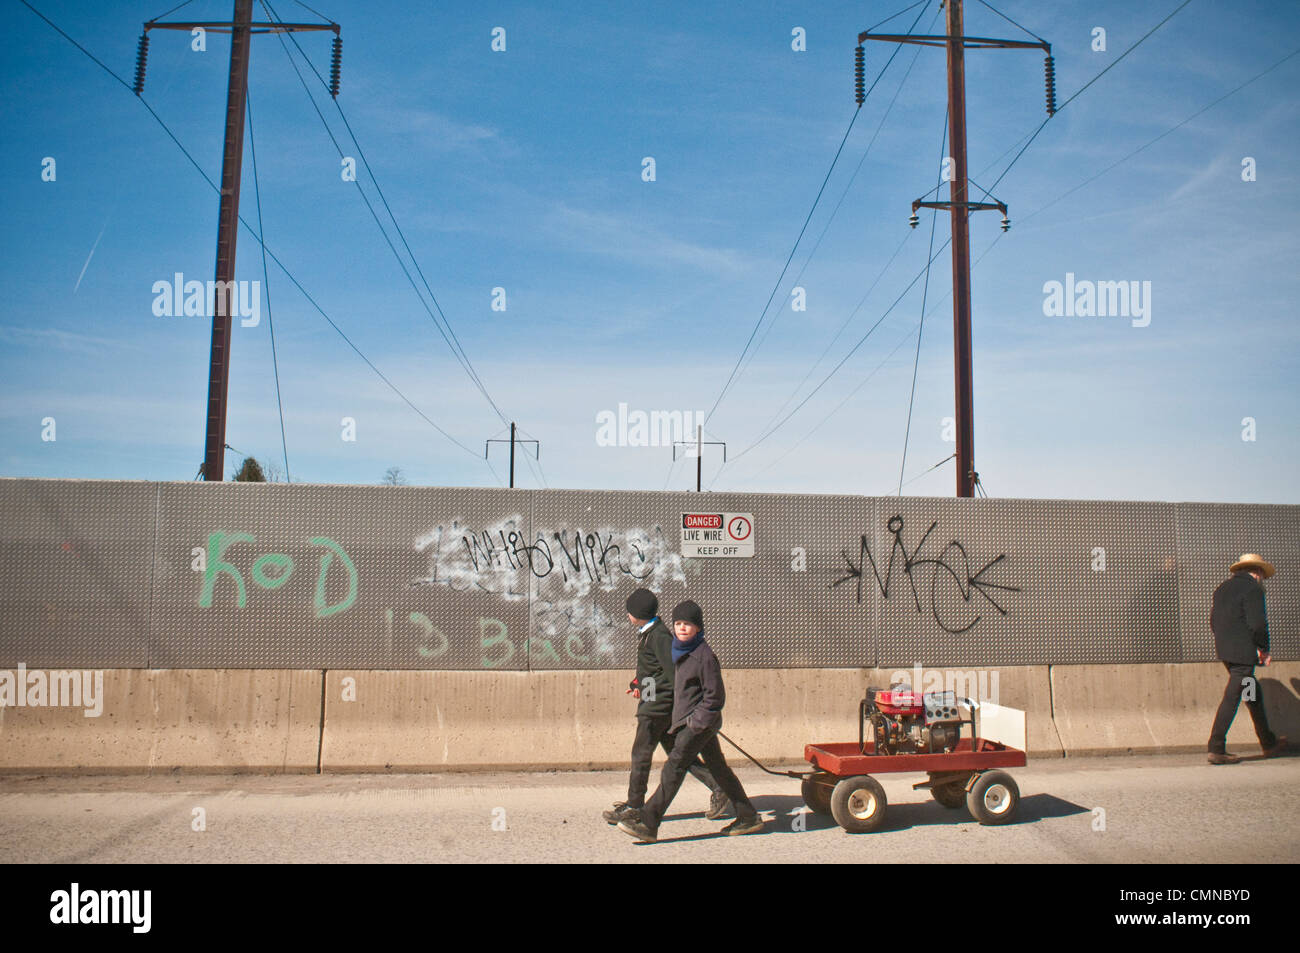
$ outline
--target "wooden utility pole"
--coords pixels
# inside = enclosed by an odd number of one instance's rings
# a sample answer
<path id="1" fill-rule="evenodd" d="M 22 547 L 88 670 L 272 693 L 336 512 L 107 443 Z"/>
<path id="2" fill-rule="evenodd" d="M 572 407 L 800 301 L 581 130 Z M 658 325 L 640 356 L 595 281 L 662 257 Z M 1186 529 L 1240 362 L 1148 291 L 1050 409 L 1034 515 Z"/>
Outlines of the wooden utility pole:
<path id="1" fill-rule="evenodd" d="M 220 196 L 208 394 L 206 413 L 205 457 L 201 473 L 209 481 L 223 481 L 226 417 L 230 362 L 233 301 L 238 301 L 234 283 L 244 134 L 252 33 L 271 33 L 322 30 L 331 30 L 335 33 L 330 93 L 336 98 L 341 51 L 340 28 L 337 23 L 315 24 L 272 22 L 255 24 L 252 20 L 253 0 L 235 0 L 231 22 L 146 22 L 139 46 L 134 92 L 139 96 L 143 90 L 149 29 L 163 29 L 232 34 Z"/>
<path id="2" fill-rule="evenodd" d="M 971 210 L 996 209 L 1003 211 L 1002 230 L 1009 228 L 1006 206 L 1000 202 L 970 202 L 968 192 L 964 52 L 966 48 L 1041 48 L 1047 55 L 1046 65 L 1049 115 L 1055 112 L 1053 63 L 1048 43 L 972 37 L 964 35 L 962 0 L 946 0 L 946 35 L 934 36 L 860 33 L 855 66 L 859 105 L 863 97 L 862 42 L 870 40 L 946 47 L 947 57 L 947 82 L 949 113 L 949 146 L 952 158 L 949 202 L 914 201 L 909 223 L 916 228 L 918 208 L 946 209 L 951 213 L 956 444 L 956 494 L 960 497 L 974 497 L 973 399 L 970 262 L 968 217 Z"/>
<path id="3" fill-rule="evenodd" d="M 956 413 L 957 497 L 973 497 L 973 395 L 971 341 L 969 232 L 968 216 L 964 211 L 967 200 L 966 131 L 962 0 L 947 0 L 947 77 L 949 108 L 949 140 L 953 158 L 950 197 L 951 208 L 964 210 L 951 215 L 952 235 L 952 259 L 955 405 Z"/>

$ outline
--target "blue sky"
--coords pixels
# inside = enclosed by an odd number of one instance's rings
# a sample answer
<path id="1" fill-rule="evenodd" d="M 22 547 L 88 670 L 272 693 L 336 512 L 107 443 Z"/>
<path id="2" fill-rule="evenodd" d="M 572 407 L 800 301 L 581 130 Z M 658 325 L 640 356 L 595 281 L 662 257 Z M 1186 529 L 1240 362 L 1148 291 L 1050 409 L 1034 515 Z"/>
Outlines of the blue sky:
<path id="1" fill-rule="evenodd" d="M 854 112 L 851 59 L 858 32 L 904 8 L 906 3 L 348 4 L 312 5 L 343 24 L 342 108 L 430 286 L 493 401 L 541 445 L 541 472 L 520 464 L 519 486 L 656 490 L 694 487 L 694 461 L 673 465 L 669 446 L 600 446 L 596 419 L 604 411 L 708 412 L 757 321 Z M 1014 225 L 1003 237 L 995 211 L 972 216 L 975 464 L 990 495 L 1016 497 L 1300 503 L 1300 358 L 1298 240 L 1299 55 L 1087 184 L 1077 187 L 1298 48 L 1300 6 L 1195 0 L 1049 122 L 995 189 Z M 3 279 L 10 290 L 0 313 L 0 476 L 191 480 L 202 460 L 210 321 L 153 314 L 154 281 L 212 278 L 218 198 L 135 97 L 19 4 L 3 45 Z M 925 265 L 931 212 L 909 231 L 910 203 L 937 185 L 946 103 L 943 51 L 905 46 L 860 110 L 831 179 L 738 377 L 707 422 L 707 439 L 727 442 L 728 464 L 706 449 L 704 481 L 716 491 L 897 493 L 924 279 L 885 313 Z M 295 481 L 374 484 L 394 465 L 414 484 L 492 487 L 506 475 L 504 446 L 484 465 L 483 442 L 506 428 L 444 343 L 357 191 L 275 35 L 254 38 L 250 87 L 266 243 L 355 345 L 460 448 L 415 414 L 336 334 L 273 263 L 269 276 L 290 471 Z M 219 175 L 229 40 L 213 34 L 199 53 L 185 33 L 154 31 L 144 96 L 214 181 Z M 1039 51 L 970 51 L 967 58 L 970 175 L 989 187 L 1045 115 Z M 1063 102 L 1178 6 L 1178 2 L 1003 3 L 997 9 L 1052 43 Z M 917 477 L 954 451 L 942 433 L 953 408 L 950 256 L 945 249 L 930 270 L 906 471 L 908 495 L 952 495 L 953 461 Z M 265 299 L 257 327 L 234 327 L 227 442 L 284 469 Z M 130 82 L 141 23 L 167 7 L 32 0 L 37 8 Z M 1150 281 L 1150 320 L 1044 315 L 1045 282 Z M 979 2 L 967 2 L 968 34 L 1028 38 Z M 793 417 L 756 444 L 778 410 L 796 405 L 883 315 L 885 319 Z M 258 243 L 246 229 L 239 236 L 237 278 L 264 281 Z M 298 59 L 344 154 L 357 155 L 337 111 Z M 167 19 L 227 19 L 231 3 L 196 0 Z M 297 38 L 316 69 L 329 69 L 328 33 Z M 256 227 L 254 175 L 246 140 L 242 213 Z M 867 78 L 874 79 L 894 47 L 867 43 Z M 926 2 L 918 32 L 942 32 L 938 3 Z M 286 21 L 317 18 L 289 0 L 273 8 Z M 357 161 L 364 192 L 384 215 L 364 162 Z M 904 33 L 921 6 L 883 28 Z M 493 28 L 505 28 L 506 51 L 491 50 Z M 1106 29 L 1106 51 L 1092 50 L 1094 27 Z M 55 158 L 55 181 L 42 181 L 43 158 Z M 42 440 L 44 418 L 55 418 L 57 440 Z M 804 288 L 806 311 L 792 310 L 794 286 Z M 794 28 L 804 28 L 807 50 L 791 49 Z M 655 158 L 655 181 L 643 181 L 643 158 Z M 344 417 L 355 420 L 356 441 L 342 440 Z M 493 288 L 505 288 L 505 311 L 493 310 Z M 935 249 L 950 232 L 940 216 Z"/>

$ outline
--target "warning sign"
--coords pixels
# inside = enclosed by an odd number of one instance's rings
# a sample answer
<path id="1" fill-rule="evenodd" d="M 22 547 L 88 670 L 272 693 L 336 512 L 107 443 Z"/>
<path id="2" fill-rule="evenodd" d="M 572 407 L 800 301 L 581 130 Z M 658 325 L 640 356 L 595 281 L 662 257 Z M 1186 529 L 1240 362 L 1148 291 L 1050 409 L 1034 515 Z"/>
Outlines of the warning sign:
<path id="1" fill-rule="evenodd" d="M 751 513 L 683 513 L 681 528 L 681 554 L 686 557 L 707 558 L 751 557 L 755 555 L 754 521 Z"/>

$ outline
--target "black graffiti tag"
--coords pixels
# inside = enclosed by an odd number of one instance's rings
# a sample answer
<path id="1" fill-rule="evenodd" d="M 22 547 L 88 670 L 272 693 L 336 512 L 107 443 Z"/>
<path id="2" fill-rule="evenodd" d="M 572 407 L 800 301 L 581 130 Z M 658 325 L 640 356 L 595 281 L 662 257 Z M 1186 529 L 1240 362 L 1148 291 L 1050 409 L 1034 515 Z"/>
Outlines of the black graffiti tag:
<path id="1" fill-rule="evenodd" d="M 910 554 L 902 539 L 904 521 L 901 515 L 895 515 L 886 523 L 893 539 L 883 580 L 865 534 L 861 536 L 857 564 L 844 550 L 840 553 L 846 564 L 845 574 L 827 587 L 832 589 L 846 582 L 855 581 L 857 602 L 861 604 L 864 564 L 869 563 L 881 596 L 889 600 L 892 575 L 898 553 L 902 554 L 902 572 L 907 578 L 918 614 L 924 610 L 913 571 L 922 566 L 934 566 L 929 595 L 931 613 L 937 624 L 950 634 L 961 634 L 973 628 L 983 617 L 978 614 L 964 626 L 958 626 L 956 619 L 950 624 L 940 613 L 939 585 L 941 578 L 955 585 L 964 602 L 971 603 L 973 594 L 977 592 L 1004 617 L 1009 613 L 987 590 L 1020 592 L 1020 587 L 993 582 L 983 577 L 991 568 L 1006 559 L 1005 553 L 993 558 L 972 575 L 969 557 L 963 545 L 956 540 L 950 541 L 940 552 L 938 558 L 919 558 L 922 550 L 938 523 L 934 521 Z"/>

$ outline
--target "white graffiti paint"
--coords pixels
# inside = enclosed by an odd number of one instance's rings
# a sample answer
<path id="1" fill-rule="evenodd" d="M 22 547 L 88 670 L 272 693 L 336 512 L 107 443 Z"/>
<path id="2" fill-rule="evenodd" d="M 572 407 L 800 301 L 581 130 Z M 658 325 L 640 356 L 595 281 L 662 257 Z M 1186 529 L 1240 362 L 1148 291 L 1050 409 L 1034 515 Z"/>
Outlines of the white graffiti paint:
<path id="1" fill-rule="evenodd" d="M 509 602 L 526 599 L 532 586 L 531 617 L 536 637 L 561 641 L 570 657 L 614 654 L 616 636 L 626 626 L 620 605 L 613 611 L 598 603 L 597 594 L 645 587 L 660 593 L 670 582 L 686 583 L 682 557 L 661 526 L 622 528 L 603 523 L 596 529 L 569 525 L 523 533 L 523 516 L 516 514 L 484 525 L 458 518 L 441 522 L 415 540 L 415 550 L 429 556 L 428 572 L 413 585 L 441 585 L 459 592 L 472 591 L 490 594 Z"/>

